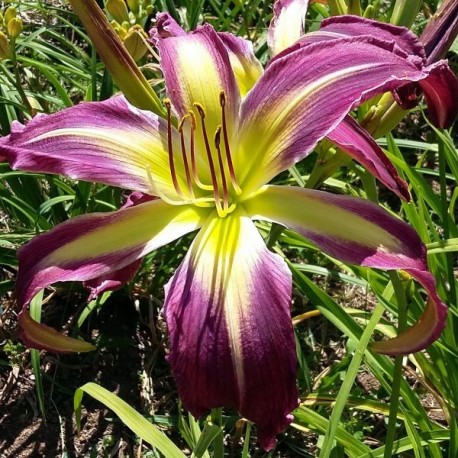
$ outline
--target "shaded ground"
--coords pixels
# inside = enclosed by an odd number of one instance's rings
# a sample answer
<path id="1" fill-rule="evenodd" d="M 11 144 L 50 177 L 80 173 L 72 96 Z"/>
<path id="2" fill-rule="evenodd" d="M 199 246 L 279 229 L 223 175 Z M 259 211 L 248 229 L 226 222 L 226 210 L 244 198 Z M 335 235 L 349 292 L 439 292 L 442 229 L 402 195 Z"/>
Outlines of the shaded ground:
<path id="1" fill-rule="evenodd" d="M 156 349 L 152 349 L 147 341 L 146 330 L 139 327 L 139 317 L 131 302 L 112 301 L 104 306 L 98 316 L 91 320 L 91 334 L 98 334 L 99 350 L 85 355 L 63 355 L 56 358 L 49 353 L 42 355 L 43 380 L 46 408 L 46 421 L 41 417 L 32 371 L 30 366 L 28 353 L 15 355 L 18 365 L 14 368 L 4 365 L 0 365 L 0 457 L 55 457 L 66 451 L 70 457 L 90 456 L 135 456 L 135 441 L 126 428 L 110 413 L 99 403 L 87 396 L 83 399 L 83 416 L 81 433 L 77 435 L 73 412 L 73 396 L 75 389 L 90 381 L 95 381 L 116 394 L 138 410 L 150 412 L 154 394 L 148 388 L 146 366 L 151 366 L 151 357 Z M 168 380 L 168 374 L 162 374 L 156 367 L 155 384 L 159 387 L 167 385 L 168 398 L 176 404 L 173 380 Z M 12 359 L 11 349 L 7 346 L 8 355 L 0 353 L 0 360 Z M 160 393 L 155 401 L 160 401 Z"/>

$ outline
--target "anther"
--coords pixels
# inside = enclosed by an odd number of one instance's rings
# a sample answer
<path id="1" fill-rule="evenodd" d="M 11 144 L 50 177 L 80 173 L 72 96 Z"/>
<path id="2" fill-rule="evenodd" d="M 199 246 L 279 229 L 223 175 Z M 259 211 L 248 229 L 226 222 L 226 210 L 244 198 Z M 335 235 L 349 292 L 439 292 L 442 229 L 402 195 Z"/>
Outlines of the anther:
<path id="1" fill-rule="evenodd" d="M 163 103 L 166 108 L 167 112 L 167 136 L 168 150 L 169 166 L 173 185 L 178 195 L 183 196 L 182 192 L 179 185 L 175 168 L 173 153 L 172 138 L 172 134 L 171 111 L 171 104 L 170 99 L 164 99 Z"/>
<path id="2" fill-rule="evenodd" d="M 220 101 L 222 121 L 222 128 L 224 144 L 228 166 L 231 183 L 237 195 L 241 195 L 242 191 L 237 181 L 233 164 L 231 154 L 229 141 L 227 127 L 226 115 L 225 111 L 226 103 L 226 95 L 224 91 L 220 91 Z"/>
<path id="3" fill-rule="evenodd" d="M 202 105 L 198 103 L 193 103 L 198 112 L 200 116 L 201 120 L 201 125 L 207 156 L 210 171 L 215 203 L 216 208 L 219 216 L 225 216 L 225 213 L 221 205 L 221 198 L 218 186 L 214 164 L 210 147 L 208 136 L 206 129 L 205 122 L 205 111 Z"/>

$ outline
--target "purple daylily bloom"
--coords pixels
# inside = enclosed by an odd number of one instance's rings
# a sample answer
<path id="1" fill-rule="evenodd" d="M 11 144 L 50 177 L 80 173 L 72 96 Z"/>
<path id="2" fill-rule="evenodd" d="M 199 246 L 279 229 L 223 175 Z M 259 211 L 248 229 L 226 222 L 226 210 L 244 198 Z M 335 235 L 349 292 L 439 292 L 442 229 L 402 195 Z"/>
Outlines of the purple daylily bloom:
<path id="1" fill-rule="evenodd" d="M 166 286 L 164 311 L 169 333 L 169 360 L 184 406 L 198 417 L 214 407 L 231 406 L 257 425 L 260 444 L 266 449 L 274 447 L 276 434 L 290 424 L 290 413 L 298 404 L 295 343 L 290 314 L 292 278 L 284 259 L 268 250 L 253 220 L 276 222 L 297 231 L 330 255 L 347 262 L 375 268 L 406 270 L 422 285 L 430 298 L 420 321 L 395 339 L 377 343 L 377 350 L 389 354 L 403 354 L 421 350 L 437 339 L 445 324 L 446 307 L 436 293 L 434 280 L 426 264 L 426 249 L 413 229 L 376 205 L 362 199 L 306 189 L 268 184 L 274 177 L 306 156 L 326 136 L 367 167 L 376 177 L 400 196 L 408 197 L 406 186 L 370 136 L 347 115 L 351 109 L 374 96 L 416 81 L 424 90 L 437 122 L 455 116 L 457 107 L 446 105 L 446 114 L 435 96 L 457 88 L 445 61 L 427 66 L 421 56 L 421 46 L 415 42 L 409 52 L 382 33 L 377 39 L 377 26 L 358 36 L 343 36 L 295 45 L 280 53 L 274 23 L 270 41 L 277 54 L 264 73 L 248 42 L 228 34 L 218 34 L 207 24 L 187 34 L 169 16 L 161 14 L 152 36 L 160 54 L 168 97 L 166 118 L 132 107 L 122 95 L 103 102 L 81 104 L 52 115 L 36 117 L 25 126 L 15 123 L 11 135 L 0 142 L 0 151 L 15 169 L 63 174 L 71 178 L 100 182 L 157 197 L 142 199 L 116 212 L 78 216 L 33 239 L 19 251 L 18 300 L 23 310 L 39 290 L 57 281 L 83 280 L 97 292 L 129 278 L 143 255 L 188 233 L 199 230 L 182 263 Z M 46 345 L 35 334 L 27 336 L 28 319 L 23 319 L 26 341 L 37 347 Z M 442 74 L 442 93 L 427 82 Z M 278 16 L 295 2 L 277 2 Z"/>

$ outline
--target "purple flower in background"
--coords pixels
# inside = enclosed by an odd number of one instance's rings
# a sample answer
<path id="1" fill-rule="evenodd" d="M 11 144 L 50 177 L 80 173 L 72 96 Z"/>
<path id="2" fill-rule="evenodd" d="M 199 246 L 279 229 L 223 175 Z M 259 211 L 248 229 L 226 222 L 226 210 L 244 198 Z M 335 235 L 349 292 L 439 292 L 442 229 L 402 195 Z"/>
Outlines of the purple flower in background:
<path id="1" fill-rule="evenodd" d="M 53 332 L 41 325 L 31 325 L 25 307 L 39 290 L 57 281 L 83 280 L 95 295 L 130 280 L 144 255 L 190 232 L 199 230 L 181 265 L 166 286 L 164 310 L 169 334 L 169 359 L 184 407 L 198 417 L 214 407 L 230 406 L 257 424 L 259 441 L 266 450 L 274 447 L 276 434 L 291 422 L 290 412 L 298 405 L 295 341 L 290 314 L 292 278 L 284 259 L 268 250 L 253 220 L 277 222 L 312 240 L 323 251 L 344 262 L 384 269 L 402 269 L 411 274 L 424 288 L 430 298 L 420 321 L 393 340 L 377 343 L 377 350 L 391 355 L 422 350 L 438 337 L 444 326 L 446 309 L 435 291 L 434 280 L 426 265 L 426 249 L 413 229 L 367 200 L 313 190 L 267 184 L 277 175 L 303 159 L 325 136 L 353 157 L 400 197 L 409 198 L 407 187 L 372 138 L 347 114 L 356 106 L 378 94 L 416 82 L 424 92 L 432 120 L 439 126 L 449 125 L 456 116 L 458 83 L 444 60 L 427 66 L 421 44 L 405 29 L 350 17 L 326 21 L 320 31 L 302 37 L 303 22 L 286 37 L 285 17 L 297 17 L 292 8 L 304 13 L 304 2 L 277 1 L 268 43 L 275 56 L 264 71 L 254 56 L 251 43 L 227 33 L 218 34 L 207 24 L 188 34 L 166 14 L 159 15 L 152 37 L 159 52 L 167 91 L 166 118 L 131 106 L 122 95 L 103 102 L 84 103 L 49 116 L 38 116 L 25 126 L 15 122 L 11 135 L 0 141 L 0 151 L 15 169 L 61 174 L 74 179 L 93 181 L 137 191 L 143 196 L 116 212 L 85 215 L 74 218 L 33 239 L 20 250 L 17 288 L 24 338 L 31 346 L 57 349 L 47 338 Z"/>

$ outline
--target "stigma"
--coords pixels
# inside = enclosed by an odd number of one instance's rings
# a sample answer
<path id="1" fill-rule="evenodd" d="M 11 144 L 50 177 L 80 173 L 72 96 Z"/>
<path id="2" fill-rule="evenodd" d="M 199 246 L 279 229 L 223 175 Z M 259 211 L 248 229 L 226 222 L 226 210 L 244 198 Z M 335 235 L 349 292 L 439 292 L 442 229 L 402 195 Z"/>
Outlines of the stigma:
<path id="1" fill-rule="evenodd" d="M 163 103 L 167 111 L 167 143 L 169 168 L 173 186 L 180 199 L 172 201 L 168 198 L 164 199 L 170 203 L 177 205 L 190 203 L 199 206 L 215 206 L 218 216 L 225 217 L 236 209 L 236 199 L 242 191 L 237 181 L 231 153 L 226 112 L 226 93 L 222 90 L 219 95 L 220 115 L 221 123 L 217 126 L 214 132 L 209 132 L 207 125 L 205 108 L 199 103 L 194 103 L 194 109 L 189 111 L 181 119 L 178 124 L 181 154 L 177 154 L 173 149 L 172 133 L 173 129 L 172 121 L 171 103 L 169 99 L 165 99 Z M 201 140 L 199 146 L 206 151 L 196 151 L 196 138 L 198 134 Z"/>

